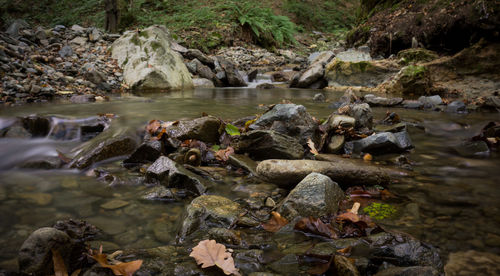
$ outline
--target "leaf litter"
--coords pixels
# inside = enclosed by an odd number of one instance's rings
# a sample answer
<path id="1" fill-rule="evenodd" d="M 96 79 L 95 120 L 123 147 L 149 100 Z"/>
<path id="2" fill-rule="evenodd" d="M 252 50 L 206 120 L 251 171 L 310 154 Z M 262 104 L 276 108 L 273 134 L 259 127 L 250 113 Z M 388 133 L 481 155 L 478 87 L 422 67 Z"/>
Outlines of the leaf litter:
<path id="1" fill-rule="evenodd" d="M 230 252 L 227 252 L 226 247 L 222 244 L 217 243 L 215 240 L 202 240 L 193 249 L 193 250 L 189 256 L 194 258 L 198 265 L 202 264 L 202 268 L 216 266 L 223 270 L 226 275 L 230 275 L 241 276 L 238 270 L 234 264 L 234 260 L 232 257 Z"/>

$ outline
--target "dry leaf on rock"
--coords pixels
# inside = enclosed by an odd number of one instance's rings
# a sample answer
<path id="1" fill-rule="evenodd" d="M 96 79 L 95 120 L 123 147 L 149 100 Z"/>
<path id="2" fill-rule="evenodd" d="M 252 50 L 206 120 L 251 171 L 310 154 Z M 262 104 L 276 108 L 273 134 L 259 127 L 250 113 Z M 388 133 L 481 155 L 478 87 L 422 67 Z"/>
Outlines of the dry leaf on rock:
<path id="1" fill-rule="evenodd" d="M 194 248 L 189 257 L 194 257 L 198 265 L 202 264 L 202 268 L 210 267 L 215 265 L 223 270 L 226 275 L 232 275 L 240 276 L 239 270 L 235 267 L 233 257 L 232 259 L 231 253 L 227 252 L 225 246 L 216 242 L 215 240 L 203 240 Z"/>
<path id="2" fill-rule="evenodd" d="M 225 149 L 221 149 L 216 152 L 215 155 L 216 159 L 220 161 L 226 162 L 228 159 L 230 155 L 234 153 L 234 148 L 229 146 Z"/>
<path id="3" fill-rule="evenodd" d="M 272 216 L 270 220 L 262 225 L 263 228 L 267 231 L 271 232 L 275 232 L 279 231 L 282 227 L 288 224 L 288 221 L 284 218 L 277 212 L 272 211 L 271 214 Z"/>
<path id="4" fill-rule="evenodd" d="M 315 155 L 318 155 L 319 153 L 315 146 L 314 142 L 309 138 L 307 141 L 307 145 L 309 146 L 310 150 L 311 153 Z"/>
<path id="5" fill-rule="evenodd" d="M 296 224 L 294 228 L 297 230 L 313 234 L 319 235 L 333 239 L 336 239 L 338 236 L 335 230 L 330 224 L 326 224 L 324 223 L 318 218 L 315 219 L 311 217 L 307 218 L 303 218 L 298 222 Z"/>
<path id="6" fill-rule="evenodd" d="M 115 261 L 115 264 L 109 264 L 108 259 L 106 254 L 102 254 L 102 245 L 98 252 L 92 252 L 91 257 L 99 263 L 103 267 L 111 269 L 114 275 L 132 276 L 141 266 L 143 261 L 141 260 L 137 260 L 129 262 L 123 262 Z"/>
<path id="7" fill-rule="evenodd" d="M 54 249 L 51 249 L 52 253 L 52 257 L 54 268 L 54 270 L 55 276 L 68 276 L 68 273 L 65 266 L 64 261 L 58 251 Z"/>

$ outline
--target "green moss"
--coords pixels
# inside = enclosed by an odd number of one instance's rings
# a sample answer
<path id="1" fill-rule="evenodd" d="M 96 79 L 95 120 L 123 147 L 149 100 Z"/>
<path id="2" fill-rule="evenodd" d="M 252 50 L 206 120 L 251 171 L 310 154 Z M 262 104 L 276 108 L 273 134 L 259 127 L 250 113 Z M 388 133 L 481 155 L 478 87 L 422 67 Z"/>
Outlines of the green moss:
<path id="1" fill-rule="evenodd" d="M 133 44 L 137 46 L 141 46 L 141 42 L 137 35 L 135 33 L 131 38 L 130 40 Z"/>
<path id="2" fill-rule="evenodd" d="M 434 52 L 426 49 L 420 48 L 412 48 L 410 49 L 403 50 L 398 53 L 398 58 L 402 60 L 400 61 L 404 64 L 416 63 L 421 62 L 428 62 L 438 58 L 438 55 Z"/>
<path id="3" fill-rule="evenodd" d="M 151 48 L 155 51 L 162 47 L 163 46 L 159 43 L 155 41 L 151 42 Z"/>
<path id="4" fill-rule="evenodd" d="M 363 209 L 363 212 L 370 216 L 372 218 L 377 220 L 381 220 L 390 217 L 394 216 L 396 214 L 397 210 L 394 206 L 388 204 L 382 203 L 372 203 L 372 204 L 368 206 Z"/>
<path id="5" fill-rule="evenodd" d="M 149 38 L 149 36 L 148 32 L 144 31 L 140 31 L 142 32 L 139 32 L 139 36 L 142 37 L 147 38 L 145 39 Z"/>
<path id="6" fill-rule="evenodd" d="M 410 66 L 405 67 L 402 72 L 404 76 L 414 78 L 418 78 L 422 77 L 426 74 L 427 70 L 428 69 L 424 66 L 412 65 L 408 65 Z"/>

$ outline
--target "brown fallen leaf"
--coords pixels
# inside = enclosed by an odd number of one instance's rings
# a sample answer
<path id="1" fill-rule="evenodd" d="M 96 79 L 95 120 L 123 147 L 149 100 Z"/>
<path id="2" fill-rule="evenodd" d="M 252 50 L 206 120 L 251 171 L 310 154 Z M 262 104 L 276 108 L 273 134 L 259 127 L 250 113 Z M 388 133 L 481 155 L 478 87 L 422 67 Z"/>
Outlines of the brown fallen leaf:
<path id="1" fill-rule="evenodd" d="M 262 225 L 263 228 L 267 231 L 271 232 L 275 232 L 279 231 L 282 227 L 288 224 L 288 220 L 282 217 L 278 212 L 272 211 L 271 214 L 272 216 L 270 220 Z"/>
<path id="2" fill-rule="evenodd" d="M 52 253 L 52 257 L 54 268 L 54 270 L 55 276 L 68 276 L 68 273 L 65 266 L 64 261 L 58 251 L 54 249 L 51 249 Z"/>
<path id="3" fill-rule="evenodd" d="M 241 275 L 236 267 L 235 268 L 233 257 L 232 259 L 231 253 L 227 252 L 225 246 L 216 242 L 215 240 L 203 240 L 195 247 L 189 256 L 194 258 L 198 265 L 202 264 L 202 268 L 210 267 L 215 265 L 223 270 L 226 275 L 230 275 L 232 274 L 237 276 Z"/>
<path id="4" fill-rule="evenodd" d="M 102 244 L 98 252 L 92 252 L 91 257 L 99 263 L 103 267 L 111 269 L 115 276 L 116 275 L 131 276 L 141 267 L 143 260 L 137 260 L 129 262 L 123 262 L 115 261 L 115 264 L 109 264 L 108 261 L 107 255 L 102 253 Z"/>
<path id="5" fill-rule="evenodd" d="M 216 159 L 220 161 L 226 162 L 228 159 L 230 155 L 234 153 L 234 148 L 229 146 L 225 149 L 222 149 L 218 150 L 215 154 Z"/>
<path id="6" fill-rule="evenodd" d="M 298 222 L 296 224 L 294 228 L 297 230 L 326 237 L 333 239 L 334 239 L 338 238 L 337 234 L 335 230 L 332 225 L 323 223 L 319 218 L 313 219 L 315 218 L 310 217 L 308 218 L 303 218 Z"/>
<path id="7" fill-rule="evenodd" d="M 318 155 L 319 153 L 315 146 L 314 142 L 309 138 L 307 141 L 307 144 L 310 149 L 310 152 L 315 155 Z"/>

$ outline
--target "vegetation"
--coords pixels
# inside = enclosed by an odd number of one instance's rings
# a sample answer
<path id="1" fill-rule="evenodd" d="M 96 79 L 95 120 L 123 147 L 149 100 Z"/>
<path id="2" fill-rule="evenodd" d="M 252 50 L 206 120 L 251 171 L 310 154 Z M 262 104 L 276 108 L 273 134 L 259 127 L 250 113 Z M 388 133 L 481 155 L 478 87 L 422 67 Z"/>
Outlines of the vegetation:
<path id="1" fill-rule="evenodd" d="M 391 205 L 383 203 L 372 203 L 372 204 L 368 206 L 363 209 L 364 213 L 368 214 L 371 218 L 378 220 L 381 220 L 392 216 L 396 214 L 396 208 Z"/>
<path id="2" fill-rule="evenodd" d="M 214 0 L 202 1 L 188 0 L 184 1 L 166 0 L 118 0 L 120 9 L 120 30 L 148 26 L 152 24 L 165 24 L 177 38 L 183 40 L 187 46 L 199 48 L 206 51 L 220 46 L 232 44 L 236 40 L 245 43 L 256 43 L 268 48 L 281 47 L 295 43 L 294 35 L 297 31 L 312 30 L 334 33 L 344 33 L 355 24 L 355 16 L 353 12 L 359 4 L 359 0 L 351 0 L 347 1 L 333 0 L 322 1 L 316 0 L 283 0 L 279 1 L 263 0 Z M 77 6 L 73 0 L 0 0 L 2 20 L 4 24 L 15 18 L 24 18 L 30 23 L 51 26 L 58 24 L 69 26 L 76 24 L 103 27 L 105 21 L 104 0 L 85 0 L 79 1 Z"/>

